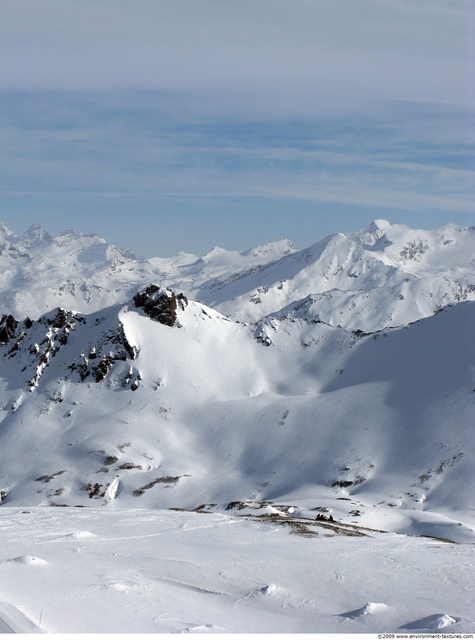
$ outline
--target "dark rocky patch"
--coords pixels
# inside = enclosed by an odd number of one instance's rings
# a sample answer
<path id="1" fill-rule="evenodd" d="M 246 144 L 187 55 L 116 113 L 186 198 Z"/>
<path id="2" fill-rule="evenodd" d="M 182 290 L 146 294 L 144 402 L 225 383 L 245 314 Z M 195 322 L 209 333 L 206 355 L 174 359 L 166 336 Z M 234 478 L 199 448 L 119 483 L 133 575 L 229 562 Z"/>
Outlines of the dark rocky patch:
<path id="1" fill-rule="evenodd" d="M 39 482 L 43 482 L 47 483 L 54 479 L 56 477 L 65 473 L 67 471 L 63 470 L 62 470 L 55 473 L 49 475 L 45 475 L 38 477 L 35 481 Z"/>
<path id="2" fill-rule="evenodd" d="M 176 326 L 177 322 L 177 309 L 179 305 L 182 310 L 188 305 L 188 300 L 182 293 L 176 294 L 170 289 L 161 287 L 154 284 L 150 284 L 142 291 L 136 294 L 133 299 L 136 307 L 142 308 L 147 315 L 152 319 L 166 326 Z"/>
<path id="3" fill-rule="evenodd" d="M 107 489 L 108 485 L 105 486 L 98 483 L 88 483 L 85 488 L 89 493 L 89 497 L 92 498 L 101 498 L 105 496 L 105 493 Z"/>
<path id="4" fill-rule="evenodd" d="M 18 325 L 18 321 L 11 315 L 7 315 L 3 314 L 0 320 L 0 345 L 6 344 L 15 336 L 15 332 Z"/>
<path id="5" fill-rule="evenodd" d="M 176 484 L 179 480 L 181 476 L 163 476 L 158 478 L 144 486 L 133 491 L 133 495 L 137 497 L 143 495 L 144 492 L 157 484 L 161 484 L 172 485 Z"/>

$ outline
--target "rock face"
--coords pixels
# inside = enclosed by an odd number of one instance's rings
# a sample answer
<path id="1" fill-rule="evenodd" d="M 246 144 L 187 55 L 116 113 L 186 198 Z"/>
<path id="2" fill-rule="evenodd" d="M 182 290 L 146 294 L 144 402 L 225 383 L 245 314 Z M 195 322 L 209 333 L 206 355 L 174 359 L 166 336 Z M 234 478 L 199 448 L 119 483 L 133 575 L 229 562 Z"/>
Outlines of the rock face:
<path id="1" fill-rule="evenodd" d="M 0 322 L 0 344 L 4 344 L 8 343 L 15 333 L 18 323 L 12 315 L 2 315 Z"/>
<path id="2" fill-rule="evenodd" d="M 123 325 L 116 319 L 104 325 L 104 318 L 99 315 L 84 316 L 58 308 L 34 321 L 28 318 L 19 322 L 13 316 L 4 314 L 0 318 L 0 362 L 8 360 L 9 372 L 15 377 L 19 386 L 32 391 L 38 388 L 40 380 L 54 358 L 56 365 L 53 369 L 65 380 L 99 382 L 105 380 L 116 363 L 135 360 L 138 350 L 128 342 Z M 134 390 L 139 386 L 140 374 L 131 367 L 123 377 L 121 384 Z"/>
<path id="3" fill-rule="evenodd" d="M 149 284 L 145 289 L 134 296 L 134 303 L 137 308 L 142 308 L 147 315 L 152 319 L 164 325 L 172 327 L 177 325 L 177 310 L 178 304 L 182 310 L 188 305 L 188 299 L 181 293 L 176 295 L 170 288 L 163 288 L 155 284 Z"/>
<path id="4" fill-rule="evenodd" d="M 38 388 L 40 380 L 54 357 L 57 364 L 55 370 L 65 381 L 101 383 L 110 377 L 111 372 L 119 363 L 123 363 L 119 380 L 115 382 L 120 388 L 129 388 L 134 391 L 138 389 L 141 379 L 140 373 L 132 365 L 138 354 L 138 349 L 129 343 L 122 324 L 116 317 L 108 322 L 102 314 L 82 315 L 57 307 L 34 322 L 27 318 L 20 322 L 11 315 L 4 314 L 0 316 L 0 359 L 8 359 L 10 371 L 16 371 L 19 386 L 32 391 Z M 151 319 L 166 326 L 181 326 L 177 319 L 177 309 L 184 309 L 189 304 L 185 296 L 151 283 L 134 297 L 134 304 Z"/>

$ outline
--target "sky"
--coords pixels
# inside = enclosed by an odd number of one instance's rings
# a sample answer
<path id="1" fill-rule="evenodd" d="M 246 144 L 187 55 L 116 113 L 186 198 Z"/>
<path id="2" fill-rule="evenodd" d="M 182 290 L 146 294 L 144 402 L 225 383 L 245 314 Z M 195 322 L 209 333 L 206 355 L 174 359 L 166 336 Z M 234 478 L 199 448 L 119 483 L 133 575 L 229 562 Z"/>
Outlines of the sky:
<path id="1" fill-rule="evenodd" d="M 2 0 L 0 7 L 0 218 L 18 235 L 37 221 L 53 235 L 66 229 L 99 234 L 120 248 L 129 248 L 142 257 L 169 256 L 181 251 L 203 255 L 216 245 L 238 251 L 286 237 L 301 249 L 333 232 L 357 230 L 377 218 L 429 229 L 451 222 L 464 226 L 475 225 L 475 177 L 474 148 L 475 84 L 471 66 L 475 51 L 475 3 L 467 0 L 132 0 Z"/>

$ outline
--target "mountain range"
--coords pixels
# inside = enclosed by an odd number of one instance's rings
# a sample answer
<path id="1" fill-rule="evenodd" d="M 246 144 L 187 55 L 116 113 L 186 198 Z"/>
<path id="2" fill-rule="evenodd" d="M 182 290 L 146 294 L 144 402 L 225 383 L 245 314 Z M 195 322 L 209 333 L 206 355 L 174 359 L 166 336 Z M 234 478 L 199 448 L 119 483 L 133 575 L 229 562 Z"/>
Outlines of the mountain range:
<path id="1" fill-rule="evenodd" d="M 384 220 L 377 220 L 358 232 L 332 235 L 300 252 L 286 239 L 254 248 L 241 253 L 216 247 L 203 257 L 182 253 L 169 258 L 137 259 L 130 251 L 117 249 L 98 236 L 65 231 L 53 237 L 37 223 L 21 236 L 16 236 L 0 221 L 0 293 L 3 312 L 21 319 L 28 315 L 35 318 L 59 306 L 88 314 L 117 303 L 125 304 L 143 285 L 153 281 L 165 287 L 171 287 L 235 320 L 255 322 L 267 316 L 304 310 L 307 319 L 319 319 L 330 324 L 364 331 L 402 325 L 434 314 L 437 310 L 462 301 L 475 299 L 474 276 L 475 228 L 464 229 L 451 224 L 434 231 L 416 230 L 403 225 L 392 225 Z"/>
<path id="2" fill-rule="evenodd" d="M 203 257 L 183 253 L 171 258 L 138 259 L 129 251 L 119 250 L 97 236 L 66 231 L 54 237 L 37 224 L 19 237 L 0 224 L 0 496 L 2 505 L 159 508 L 309 516 L 317 512 L 346 526 L 441 537 L 460 542 L 475 542 L 471 481 L 475 456 L 472 432 L 473 414 L 474 229 L 448 225 L 430 232 L 378 220 L 358 232 L 334 234 L 301 251 L 286 239 L 238 253 L 217 247 Z"/>

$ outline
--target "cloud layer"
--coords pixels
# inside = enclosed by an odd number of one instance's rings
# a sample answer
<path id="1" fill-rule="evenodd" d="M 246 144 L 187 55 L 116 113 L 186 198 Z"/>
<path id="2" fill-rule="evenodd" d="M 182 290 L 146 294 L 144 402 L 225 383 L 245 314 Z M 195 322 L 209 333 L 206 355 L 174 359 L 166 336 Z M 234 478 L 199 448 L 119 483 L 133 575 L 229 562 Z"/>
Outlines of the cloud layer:
<path id="1" fill-rule="evenodd" d="M 471 67 L 474 44 L 475 5 L 469 0 L 293 0 L 133 0 L 1 0 L 0 19 L 0 219 L 25 219 L 25 226 L 38 219 L 54 232 L 72 226 L 102 233 L 120 245 L 130 246 L 133 233 L 147 245 L 150 229 L 189 230 L 189 249 L 200 253 L 217 243 L 238 248 L 288 235 L 299 245 L 305 244 L 310 226 L 316 240 L 322 233 L 363 226 L 374 216 L 423 226 L 416 216 L 426 216 L 428 227 L 440 221 L 474 222 L 473 117 L 475 98 Z M 158 248 L 131 246 L 137 253 L 157 254 Z M 183 239 L 173 245 L 171 251 L 186 248 Z M 331 229 L 327 219 L 340 215 Z"/>
<path id="2" fill-rule="evenodd" d="M 88 90 L 139 89 L 191 96 L 197 100 L 195 107 L 210 111 L 266 112 L 281 115 L 319 113 L 343 107 L 341 99 L 348 96 L 356 107 L 362 102 L 398 99 L 464 104 L 471 103 L 474 98 L 469 69 L 471 39 L 470 20 L 474 15 L 474 5 L 463 0 L 382 0 L 291 0 L 240 0 L 236 3 L 217 0 L 134 0 L 41 0 L 2 0 L 0 27 L 0 89 L 49 89 Z"/>

